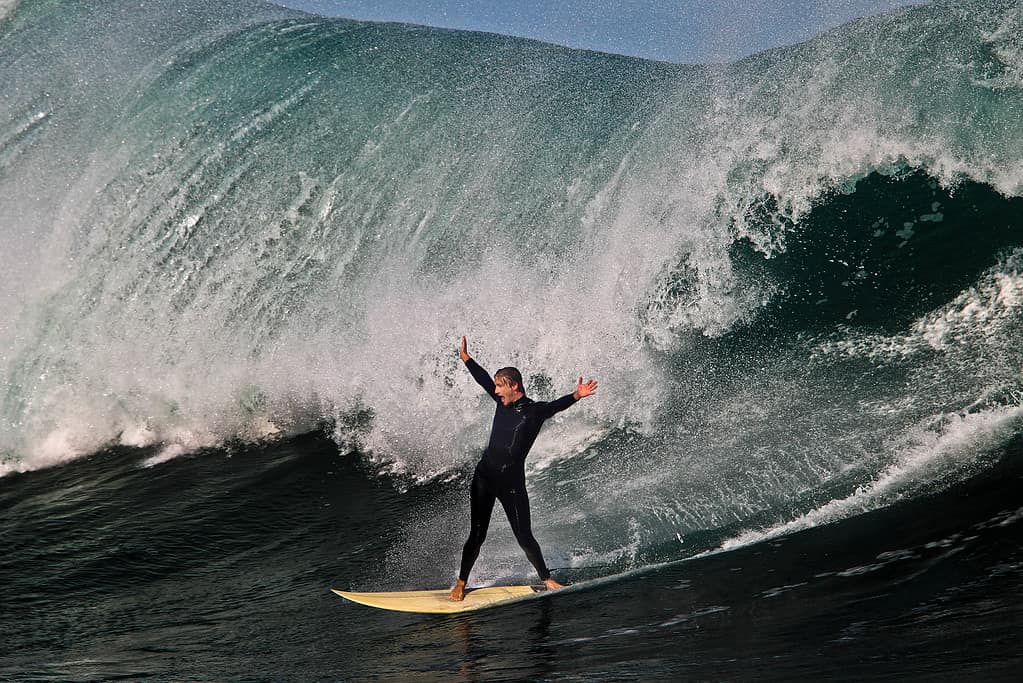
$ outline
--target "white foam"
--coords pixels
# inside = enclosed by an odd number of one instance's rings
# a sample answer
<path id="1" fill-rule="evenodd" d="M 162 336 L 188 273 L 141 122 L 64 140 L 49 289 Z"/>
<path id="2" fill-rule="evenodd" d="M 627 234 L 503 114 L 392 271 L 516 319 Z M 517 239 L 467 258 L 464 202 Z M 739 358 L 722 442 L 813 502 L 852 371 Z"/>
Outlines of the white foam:
<path id="1" fill-rule="evenodd" d="M 11 16 L 12 16 L 20 0 L 0 0 L 0 23 Z"/>
<path id="2" fill-rule="evenodd" d="M 923 353 L 976 354 L 977 348 L 990 348 L 996 357 L 1008 358 L 1016 339 L 1013 329 L 1023 317 L 1023 249 L 1017 248 L 980 276 L 976 284 L 963 291 L 947 304 L 916 319 L 906 333 L 897 335 L 860 334 L 848 329 L 846 338 L 819 343 L 814 350 L 814 356 L 819 358 L 835 355 L 870 358 L 876 360 L 906 358 Z"/>
<path id="3" fill-rule="evenodd" d="M 982 40 L 993 47 L 995 53 L 1002 62 L 1003 73 L 996 77 L 976 79 L 974 83 L 997 90 L 1018 90 L 1023 88 L 1023 9 L 1014 6 L 1006 12 L 998 26 L 994 30 L 981 33 Z"/>
<path id="4" fill-rule="evenodd" d="M 895 461 L 884 469 L 870 482 L 859 487 L 847 497 L 833 501 L 791 520 L 767 529 L 747 531 L 722 543 L 721 550 L 728 550 L 829 523 L 889 505 L 922 489 L 949 484 L 970 472 L 985 450 L 996 446 L 1017 431 L 1023 422 L 1023 407 L 1017 405 L 966 415 L 954 414 L 938 416 L 921 424 L 904 438 L 904 444 L 898 446 Z"/>
<path id="5" fill-rule="evenodd" d="M 184 446 L 179 444 L 172 444 L 163 448 L 155 455 L 147 459 L 142 463 L 143 467 L 151 467 L 171 460 L 187 453 L 188 449 Z"/>
<path id="6" fill-rule="evenodd" d="M 527 475 L 547 470 L 563 460 L 577 456 L 598 442 L 609 433 L 608 429 L 595 425 L 590 421 L 573 419 L 569 416 L 561 415 L 544 424 L 543 437 L 539 439 L 531 450 L 527 465 Z"/>
<path id="7" fill-rule="evenodd" d="M 22 472 L 54 466 L 68 462 L 91 452 L 90 446 L 76 439 L 69 433 L 65 431 L 55 431 L 34 444 L 27 456 L 16 461 L 0 463 L 0 476 L 18 472 Z M 93 444 L 94 448 L 103 444 Z"/>

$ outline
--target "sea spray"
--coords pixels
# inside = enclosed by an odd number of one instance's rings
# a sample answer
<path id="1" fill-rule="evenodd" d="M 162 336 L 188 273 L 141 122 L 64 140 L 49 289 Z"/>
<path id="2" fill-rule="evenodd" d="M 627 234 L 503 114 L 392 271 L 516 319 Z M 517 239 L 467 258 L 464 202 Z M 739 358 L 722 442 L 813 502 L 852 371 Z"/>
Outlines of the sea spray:
<path id="1" fill-rule="evenodd" d="M 456 480 L 472 465 L 486 437 L 489 404 L 456 359 L 461 334 L 485 368 L 518 365 L 538 399 L 569 392 L 580 375 L 599 378 L 602 392 L 547 427 L 528 470 L 541 528 L 564 563 L 591 557 L 637 566 L 712 547 L 742 528 L 772 528 L 840 499 L 899 465 L 901 440 L 939 416 L 1007 411 L 1019 383 L 1012 362 L 984 360 L 1018 342 L 1018 308 L 1006 299 L 1015 270 L 1023 155 L 1013 5 L 937 3 L 855 22 L 806 43 L 714 67 L 677 66 L 565 49 L 506 37 L 316 18 L 254 3 L 96 6 L 26 0 L 1 29 L 0 62 L 11 88 L 0 91 L 0 209 L 5 237 L 2 277 L 0 444 L 6 473 L 61 463 L 114 443 L 156 447 L 151 468 L 198 449 L 284 437 L 326 425 L 339 445 L 380 463 L 407 487 Z M 922 350 L 906 355 L 877 353 L 909 340 Z M 994 302 L 989 316 L 972 315 L 977 300 Z M 454 502 L 433 510 L 438 520 L 451 518 Z"/>

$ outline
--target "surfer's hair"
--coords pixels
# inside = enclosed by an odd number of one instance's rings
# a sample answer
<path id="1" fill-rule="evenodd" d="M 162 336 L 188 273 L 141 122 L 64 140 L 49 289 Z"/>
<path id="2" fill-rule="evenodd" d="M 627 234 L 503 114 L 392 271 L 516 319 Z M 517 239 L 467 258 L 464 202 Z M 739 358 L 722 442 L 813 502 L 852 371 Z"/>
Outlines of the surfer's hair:
<path id="1" fill-rule="evenodd" d="M 502 377 L 510 385 L 517 385 L 520 391 L 524 392 L 525 391 L 521 374 L 517 368 L 513 367 L 504 367 L 495 372 L 495 377 Z"/>

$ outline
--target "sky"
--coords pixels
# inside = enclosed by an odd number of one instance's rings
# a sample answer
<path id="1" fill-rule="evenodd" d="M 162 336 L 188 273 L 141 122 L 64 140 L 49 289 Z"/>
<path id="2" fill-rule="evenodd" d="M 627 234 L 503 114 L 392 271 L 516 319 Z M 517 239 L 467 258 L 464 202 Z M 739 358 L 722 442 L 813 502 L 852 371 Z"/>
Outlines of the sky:
<path id="1" fill-rule="evenodd" d="M 798 43 L 857 17 L 884 12 L 897 7 L 912 4 L 923 4 L 923 0 L 274 0 L 279 4 L 325 15 L 377 21 L 391 21 L 490 32 L 532 38 L 561 45 L 680 63 L 705 63 L 730 61 L 773 47 Z"/>

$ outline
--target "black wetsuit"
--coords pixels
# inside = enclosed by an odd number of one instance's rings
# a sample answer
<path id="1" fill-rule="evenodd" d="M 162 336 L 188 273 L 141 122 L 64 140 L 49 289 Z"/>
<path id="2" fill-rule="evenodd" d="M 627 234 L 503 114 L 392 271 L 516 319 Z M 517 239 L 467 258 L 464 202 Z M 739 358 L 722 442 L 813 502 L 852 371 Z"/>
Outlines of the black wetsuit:
<path id="1" fill-rule="evenodd" d="M 474 378 L 497 403 L 489 444 L 475 470 L 471 486 L 471 528 L 469 537 L 464 546 L 459 576 L 462 581 L 466 581 L 486 536 L 495 500 L 500 500 L 505 510 L 517 541 L 543 580 L 551 577 L 539 547 L 531 531 L 529 505 L 525 484 L 524 461 L 545 420 L 576 402 L 573 395 L 569 394 L 551 402 L 536 402 L 524 396 L 506 407 L 495 392 L 495 383 L 489 374 L 470 358 L 465 364 Z"/>

